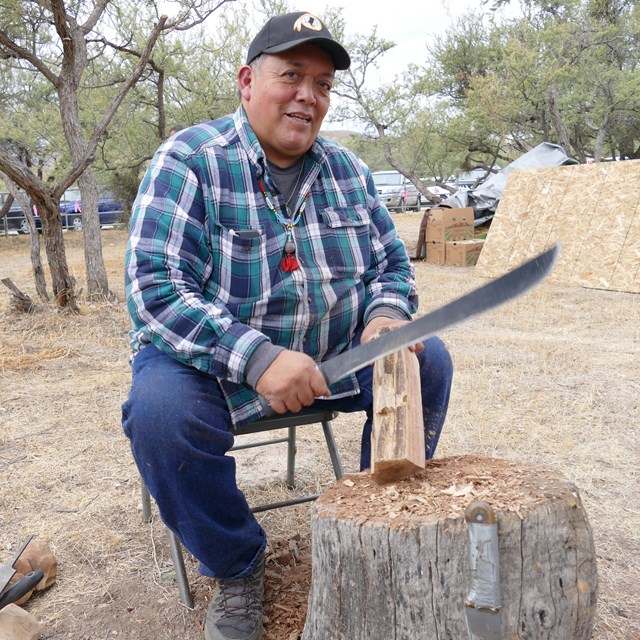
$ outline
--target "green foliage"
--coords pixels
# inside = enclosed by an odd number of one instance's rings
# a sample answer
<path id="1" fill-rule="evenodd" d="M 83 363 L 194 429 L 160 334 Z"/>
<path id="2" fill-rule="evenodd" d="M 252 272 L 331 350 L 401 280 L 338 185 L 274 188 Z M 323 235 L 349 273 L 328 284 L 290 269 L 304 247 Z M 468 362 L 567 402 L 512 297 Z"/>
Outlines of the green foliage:
<path id="1" fill-rule="evenodd" d="M 354 66 L 336 91 L 345 100 L 336 111 L 336 117 L 361 121 L 371 139 L 351 143 L 378 167 L 381 159 L 406 173 L 439 176 L 479 166 L 505 165 L 544 140 L 562 145 L 567 153 L 581 160 L 610 156 L 640 158 L 640 9 L 636 0 L 527 0 L 522 4 L 523 12 L 518 18 L 502 18 L 499 9 L 510 2 L 498 0 L 488 4 L 490 12 L 479 9 L 468 12 L 428 45 L 427 59 L 412 67 L 410 72 L 381 87 L 372 88 L 371 78 L 380 59 L 392 45 L 374 33 L 351 37 Z"/>
<path id="2" fill-rule="evenodd" d="M 347 143 L 375 169 L 399 166 L 409 173 L 439 178 L 476 165 L 491 165 L 498 159 L 506 163 L 543 140 L 559 143 L 576 158 L 615 156 L 640 157 L 640 9 L 636 0 L 525 0 L 521 17 L 502 19 L 499 9 L 509 1 L 495 0 L 465 14 L 431 42 L 424 59 L 414 59 L 404 74 L 380 87 L 375 80 L 379 62 L 395 44 L 384 38 L 382 28 L 366 34 L 349 34 L 341 10 L 326 9 L 322 17 L 351 53 L 353 68 L 338 75 L 332 119 L 358 121 L 366 135 L 353 137 Z M 129 200 L 148 160 L 174 123 L 189 125 L 233 111 L 237 105 L 236 75 L 251 37 L 269 16 L 293 9 L 286 0 L 256 0 L 253 7 L 241 2 L 227 2 L 205 26 L 167 31 L 156 44 L 150 65 L 114 117 L 108 130 L 99 143 L 93 167 L 102 185 L 112 181 Z M 30 64 L 7 56 L 0 59 L 0 137 L 26 150 L 34 171 L 57 179 L 71 167 L 70 156 L 60 122 L 58 94 L 52 84 Z M 116 1 L 109 4 L 104 19 L 88 37 L 87 64 L 78 86 L 78 103 L 83 136 L 91 132 L 134 67 L 159 10 L 154 1 L 131 3 Z M 0 15 L 0 30 L 37 56 L 55 75 L 60 73 L 61 45 L 51 26 L 50 6 L 28 0 L 7 0 Z M 177 27 L 192 19 L 185 0 L 166 4 Z M 79 1 L 65 3 L 67 10 L 82 22 L 92 6 Z"/>
<path id="3" fill-rule="evenodd" d="M 478 142 L 483 138 L 492 146 L 497 138 L 503 140 L 501 155 L 508 158 L 545 140 L 561 144 L 568 153 L 583 161 L 590 157 L 600 158 L 606 148 L 614 155 L 638 157 L 640 138 L 639 123 L 638 65 L 640 61 L 638 9 L 636 2 L 606 2 L 591 0 L 583 2 L 526 2 L 530 13 L 515 21 L 490 24 L 471 59 L 483 61 L 470 69 L 461 51 L 468 52 L 470 27 L 477 24 L 477 15 L 470 16 L 432 49 L 434 69 L 430 74 L 430 87 L 441 94 L 450 96 L 465 115 Z M 463 76 L 466 82 L 455 82 Z"/>

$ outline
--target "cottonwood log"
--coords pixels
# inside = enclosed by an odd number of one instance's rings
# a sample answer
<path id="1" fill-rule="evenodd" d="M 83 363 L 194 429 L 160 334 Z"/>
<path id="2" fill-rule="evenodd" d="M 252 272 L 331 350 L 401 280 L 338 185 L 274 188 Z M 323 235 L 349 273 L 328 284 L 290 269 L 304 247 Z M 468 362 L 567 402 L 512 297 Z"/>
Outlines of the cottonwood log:
<path id="1" fill-rule="evenodd" d="M 425 450 L 419 367 L 417 356 L 407 348 L 375 361 L 373 369 L 373 417 L 371 441 L 371 477 L 377 482 L 390 482 L 405 478 L 425 468 Z"/>
<path id="2" fill-rule="evenodd" d="M 469 589 L 468 532 L 464 517 L 465 508 L 474 498 L 489 502 L 497 516 L 499 541 L 502 625 L 501 639 L 587 640 L 592 636 L 597 590 L 596 561 L 591 529 L 575 485 L 544 468 L 488 458 L 463 456 L 431 460 L 423 472 L 392 484 L 377 485 L 367 473 L 346 475 L 315 502 L 312 520 L 312 582 L 307 618 L 302 640 L 352 640 L 467 639 L 464 601 Z"/>

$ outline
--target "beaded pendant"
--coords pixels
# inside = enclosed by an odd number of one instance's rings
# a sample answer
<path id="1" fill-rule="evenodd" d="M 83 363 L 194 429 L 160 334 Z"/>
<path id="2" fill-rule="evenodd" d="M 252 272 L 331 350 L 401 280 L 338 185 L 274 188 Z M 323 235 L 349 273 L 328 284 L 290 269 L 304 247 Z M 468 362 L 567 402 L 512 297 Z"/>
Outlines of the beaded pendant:
<path id="1" fill-rule="evenodd" d="M 288 237 L 284 247 L 284 256 L 281 261 L 280 265 L 282 270 L 286 272 L 296 271 L 299 267 L 299 264 L 297 259 L 294 254 L 296 249 L 295 244 L 291 238 L 292 237 Z"/>

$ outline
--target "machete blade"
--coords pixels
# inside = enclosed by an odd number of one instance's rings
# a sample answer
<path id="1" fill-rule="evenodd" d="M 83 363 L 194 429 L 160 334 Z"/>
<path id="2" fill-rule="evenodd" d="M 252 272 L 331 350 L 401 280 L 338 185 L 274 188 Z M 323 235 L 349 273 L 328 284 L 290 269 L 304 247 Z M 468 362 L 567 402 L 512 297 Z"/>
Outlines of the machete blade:
<path id="1" fill-rule="evenodd" d="M 318 365 L 329 385 L 359 370 L 385 356 L 422 341 L 440 331 L 498 306 L 521 295 L 538 284 L 548 275 L 560 255 L 561 245 L 557 243 L 543 253 L 494 280 L 431 312 L 403 326 L 386 333 L 371 341 L 344 352 Z"/>

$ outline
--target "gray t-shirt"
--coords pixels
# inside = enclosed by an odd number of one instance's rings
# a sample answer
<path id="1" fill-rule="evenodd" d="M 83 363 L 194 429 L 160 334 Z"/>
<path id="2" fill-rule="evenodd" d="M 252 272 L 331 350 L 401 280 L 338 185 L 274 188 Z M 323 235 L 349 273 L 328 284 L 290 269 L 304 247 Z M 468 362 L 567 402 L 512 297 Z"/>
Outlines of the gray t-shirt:
<path id="1" fill-rule="evenodd" d="M 284 198 L 289 216 L 295 215 L 295 210 L 304 176 L 304 164 L 307 156 L 303 156 L 292 165 L 286 168 L 281 168 L 267 160 L 267 164 L 276 185 Z"/>

